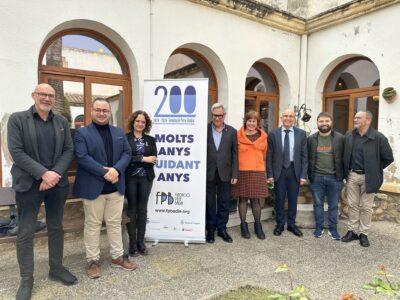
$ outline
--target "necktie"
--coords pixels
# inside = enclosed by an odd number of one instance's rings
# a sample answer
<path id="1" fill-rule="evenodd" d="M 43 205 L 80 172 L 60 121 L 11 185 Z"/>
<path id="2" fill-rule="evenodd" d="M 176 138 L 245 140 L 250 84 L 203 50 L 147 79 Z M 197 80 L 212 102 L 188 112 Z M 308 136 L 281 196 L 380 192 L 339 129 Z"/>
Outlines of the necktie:
<path id="1" fill-rule="evenodd" d="M 290 165 L 290 151 L 289 134 L 290 130 L 287 130 L 286 128 L 285 133 L 284 143 L 283 156 L 283 166 L 284 168 L 288 168 Z"/>

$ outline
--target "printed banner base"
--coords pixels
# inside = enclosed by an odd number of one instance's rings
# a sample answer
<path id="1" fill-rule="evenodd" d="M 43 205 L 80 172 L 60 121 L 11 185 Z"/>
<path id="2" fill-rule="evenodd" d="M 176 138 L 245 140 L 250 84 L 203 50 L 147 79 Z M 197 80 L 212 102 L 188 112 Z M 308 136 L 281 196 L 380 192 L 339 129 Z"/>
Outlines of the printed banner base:
<path id="1" fill-rule="evenodd" d="M 158 238 L 152 237 L 150 238 L 146 238 L 146 241 L 150 242 L 159 241 L 157 242 L 175 243 L 186 243 L 184 242 L 200 244 L 205 244 L 205 238 L 201 238 L 197 239 L 196 238 L 180 239 L 174 239 L 170 237 L 166 237 Z"/>

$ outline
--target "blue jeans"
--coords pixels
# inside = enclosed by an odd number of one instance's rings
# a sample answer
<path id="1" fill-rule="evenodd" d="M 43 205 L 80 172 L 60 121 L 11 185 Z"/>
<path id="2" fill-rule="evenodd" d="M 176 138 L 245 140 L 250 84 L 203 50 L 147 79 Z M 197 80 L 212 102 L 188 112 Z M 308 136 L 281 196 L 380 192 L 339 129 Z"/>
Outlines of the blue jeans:
<path id="1" fill-rule="evenodd" d="M 337 227 L 338 207 L 339 197 L 343 186 L 343 182 L 336 179 L 335 175 L 316 175 L 310 185 L 311 193 L 312 191 L 313 201 L 314 213 L 316 225 L 316 229 L 323 229 L 324 225 L 324 209 L 323 204 L 326 196 L 328 205 L 328 223 L 329 229 L 336 229 Z"/>

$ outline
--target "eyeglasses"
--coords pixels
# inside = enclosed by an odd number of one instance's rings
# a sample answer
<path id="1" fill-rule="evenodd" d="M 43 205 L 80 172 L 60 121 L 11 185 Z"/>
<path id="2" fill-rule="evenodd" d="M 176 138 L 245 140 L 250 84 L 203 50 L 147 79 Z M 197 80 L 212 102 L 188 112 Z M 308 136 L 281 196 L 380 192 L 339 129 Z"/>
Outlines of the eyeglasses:
<path id="1" fill-rule="evenodd" d="M 96 113 L 98 113 L 109 114 L 111 111 L 107 109 L 101 109 L 97 108 L 92 110 Z"/>
<path id="2" fill-rule="evenodd" d="M 220 119 L 224 117 L 226 115 L 224 114 L 212 114 L 212 117 L 216 119 Z"/>
<path id="3" fill-rule="evenodd" d="M 44 98 L 48 97 L 50 99 L 54 99 L 55 97 L 55 95 L 54 94 L 50 94 L 39 92 L 34 92 L 35 94 L 42 98 Z"/>

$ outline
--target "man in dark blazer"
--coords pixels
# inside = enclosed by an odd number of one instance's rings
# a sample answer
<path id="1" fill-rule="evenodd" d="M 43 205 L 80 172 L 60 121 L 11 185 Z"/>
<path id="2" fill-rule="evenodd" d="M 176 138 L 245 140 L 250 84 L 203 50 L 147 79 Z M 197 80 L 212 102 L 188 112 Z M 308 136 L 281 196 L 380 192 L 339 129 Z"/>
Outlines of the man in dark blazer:
<path id="1" fill-rule="evenodd" d="M 270 132 L 268 136 L 267 165 L 267 181 L 274 184 L 274 188 L 276 196 L 276 226 L 273 232 L 277 237 L 284 231 L 285 219 L 284 205 L 286 196 L 288 197 L 288 205 L 287 230 L 298 236 L 302 236 L 302 232 L 295 224 L 297 209 L 297 199 L 300 185 L 306 184 L 307 172 L 307 139 L 305 131 L 293 126 L 295 119 L 295 115 L 294 111 L 290 109 L 286 109 L 281 115 L 282 126 Z"/>
<path id="2" fill-rule="evenodd" d="M 63 211 L 68 191 L 68 185 L 67 170 L 73 158 L 73 145 L 67 120 L 63 117 L 52 112 L 55 102 L 55 91 L 49 84 L 39 84 L 31 95 L 35 104 L 25 111 L 13 113 L 8 122 L 8 148 L 13 160 L 13 165 L 11 171 L 18 209 L 19 227 L 16 245 L 18 262 L 20 268 L 21 282 L 15 299 L 30 299 L 33 285 L 34 260 L 33 249 L 34 231 L 39 210 L 43 200 L 45 204 L 48 237 L 49 261 L 49 279 L 61 282 L 66 285 L 71 285 L 77 282 L 77 278 L 62 266 L 64 237 L 62 223 Z"/>
<path id="3" fill-rule="evenodd" d="M 101 229 L 103 220 L 106 224 L 111 256 L 111 266 L 131 271 L 137 267 L 124 255 L 121 231 L 121 222 L 125 190 L 125 170 L 131 159 L 131 149 L 122 129 L 108 124 L 111 117 L 111 108 L 109 103 L 102 98 L 98 98 L 93 102 L 91 115 L 92 123 L 77 130 L 74 137 L 75 154 L 78 167 L 73 192 L 75 196 L 83 199 L 85 217 L 84 232 L 84 240 L 86 251 L 87 266 L 86 270 L 88 277 L 94 279 L 100 277 L 100 250 L 99 246 Z"/>
<path id="4" fill-rule="evenodd" d="M 226 227 L 229 217 L 229 204 L 231 193 L 231 184 L 236 184 L 238 176 L 237 138 L 237 133 L 234 128 L 224 123 L 226 112 L 224 107 L 221 103 L 216 103 L 211 107 L 212 121 L 208 126 L 207 151 L 207 172 L 206 195 L 206 227 L 207 231 L 206 242 L 211 243 L 215 242 L 214 233 L 217 228 L 218 234 L 225 242 L 231 243 L 232 239 L 227 232 Z"/>
<path id="5" fill-rule="evenodd" d="M 349 206 L 348 229 L 346 235 L 340 239 L 344 242 L 350 242 L 357 239 L 362 247 L 370 247 L 368 235 L 371 225 L 375 192 L 378 192 L 383 182 L 383 170 L 391 164 L 394 160 L 392 150 L 387 138 L 383 134 L 371 127 L 373 116 L 370 111 L 358 111 L 354 118 L 354 129 L 347 132 L 345 136 L 344 153 L 344 170 L 346 181 L 347 201 Z"/>

